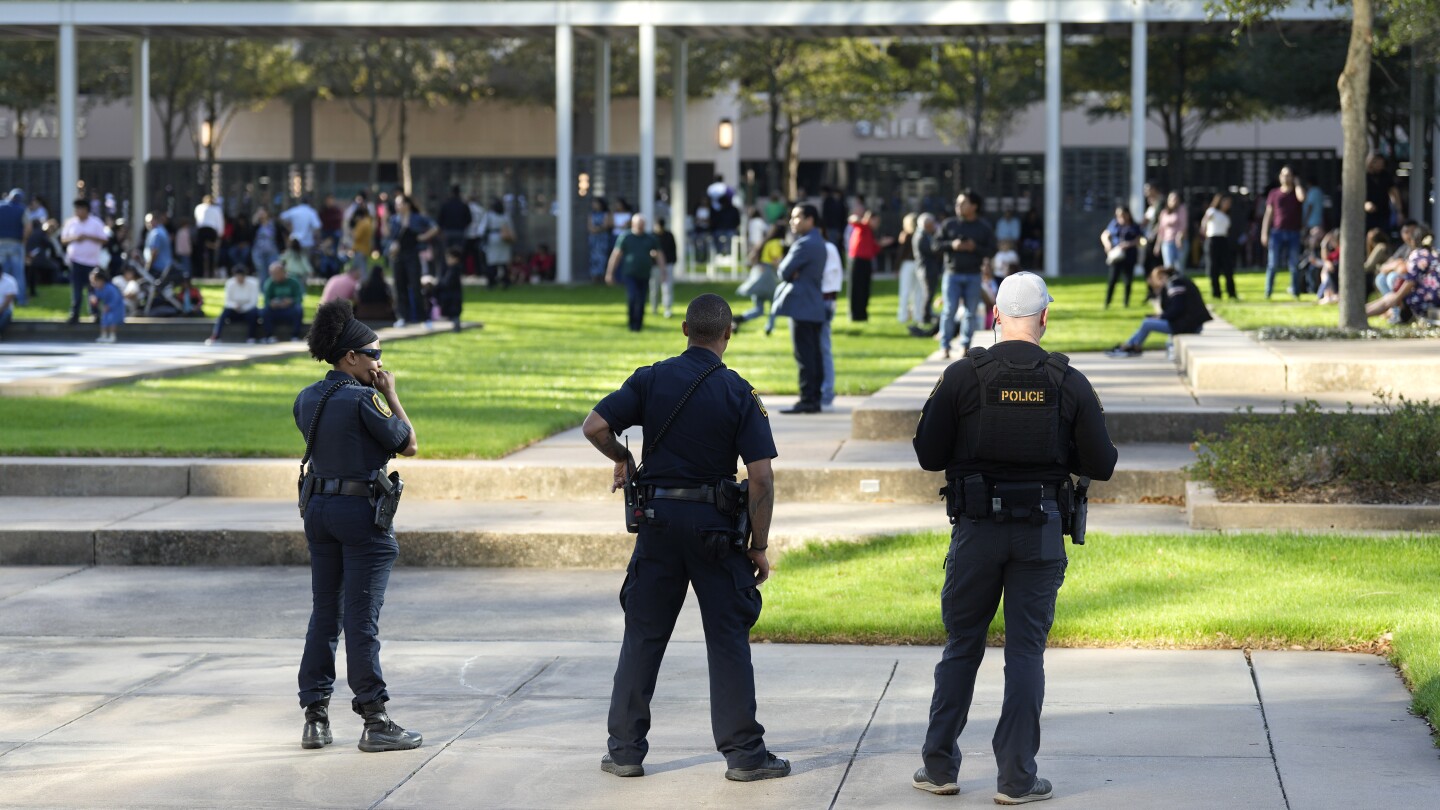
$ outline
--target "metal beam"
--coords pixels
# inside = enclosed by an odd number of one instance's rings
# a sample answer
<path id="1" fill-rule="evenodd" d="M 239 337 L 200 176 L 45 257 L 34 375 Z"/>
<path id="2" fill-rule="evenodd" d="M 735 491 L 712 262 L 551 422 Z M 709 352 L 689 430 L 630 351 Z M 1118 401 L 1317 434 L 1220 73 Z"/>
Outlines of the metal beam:
<path id="1" fill-rule="evenodd" d="M 140 239 L 141 228 L 135 223 L 143 223 L 148 206 L 148 163 L 150 159 L 150 73 L 149 41 L 146 37 L 135 41 L 132 57 L 132 183 L 131 206 L 129 220 L 131 237 Z"/>
<path id="2" fill-rule="evenodd" d="M 654 24 L 643 23 L 639 27 L 639 211 L 644 215 L 647 226 L 653 227 L 656 190 L 655 104 L 656 88 L 656 32 Z"/>
<path id="3" fill-rule="evenodd" d="M 57 55 L 57 97 L 60 165 L 60 199 L 53 201 L 53 206 L 62 212 L 67 209 L 71 200 L 75 199 L 79 182 L 77 117 L 78 79 L 76 33 L 74 23 L 63 23 L 59 28 Z"/>
<path id="4" fill-rule="evenodd" d="M 671 220 L 667 225 L 675 238 L 677 259 L 673 273 L 680 274 L 687 271 L 687 235 L 686 221 L 688 205 L 687 200 L 685 125 L 686 110 L 688 98 L 688 41 L 680 37 L 674 43 L 672 71 L 673 82 L 670 202 Z"/>
<path id="5" fill-rule="evenodd" d="M 574 52 L 574 34 L 570 23 L 559 23 L 555 27 L 556 94 L 556 190 L 555 194 L 556 216 L 556 280 L 560 283 L 569 283 L 573 277 L 573 210 L 574 180 L 573 174 Z"/>
<path id="6" fill-rule="evenodd" d="M 1131 39 L 1131 108 L 1129 158 L 1130 176 L 1129 207 L 1137 222 L 1142 220 L 1145 207 L 1144 186 L 1146 179 L 1146 148 L 1148 47 L 1147 21 L 1139 19 L 1132 24 Z"/>
<path id="7" fill-rule="evenodd" d="M 1062 197 L 1061 122 L 1062 89 L 1061 82 L 1062 28 L 1060 22 L 1048 22 L 1045 26 L 1045 50 L 1044 65 L 1046 89 L 1045 100 L 1044 240 L 1044 274 L 1050 278 L 1060 274 L 1060 226 Z"/>

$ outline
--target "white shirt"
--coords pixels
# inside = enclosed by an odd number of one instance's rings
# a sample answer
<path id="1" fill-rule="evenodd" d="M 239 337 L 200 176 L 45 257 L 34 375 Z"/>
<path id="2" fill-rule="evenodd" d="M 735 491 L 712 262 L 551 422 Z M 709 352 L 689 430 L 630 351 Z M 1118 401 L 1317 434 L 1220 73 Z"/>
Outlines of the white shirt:
<path id="1" fill-rule="evenodd" d="M 13 299 L 18 297 L 18 286 L 16 280 L 10 275 L 6 273 L 0 272 L 0 315 L 13 308 Z"/>
<path id="2" fill-rule="evenodd" d="M 630 232 L 630 221 L 633 214 L 625 212 L 616 212 L 612 214 L 612 224 L 613 232 L 617 238 L 626 233 Z"/>
<path id="3" fill-rule="evenodd" d="M 258 304 L 260 293 L 259 283 L 255 278 L 248 275 L 242 280 L 240 276 L 236 275 L 229 278 L 225 283 L 223 307 L 241 313 L 247 312 L 255 308 Z"/>
<path id="4" fill-rule="evenodd" d="M 764 243 L 769 227 L 768 223 L 761 217 L 757 216 L 749 220 L 747 224 L 748 231 L 747 233 L 749 245 L 753 247 Z"/>
<path id="5" fill-rule="evenodd" d="M 708 186 L 706 192 L 714 207 L 718 207 L 720 202 L 730 191 L 728 186 L 722 181 L 716 181 Z"/>
<path id="6" fill-rule="evenodd" d="M 1210 208 L 1206 213 L 1207 218 L 1204 237 L 1227 237 L 1231 223 L 1230 217 L 1220 209 Z"/>
<path id="7" fill-rule="evenodd" d="M 98 217 L 89 214 L 83 221 L 76 217 L 69 218 L 61 229 L 61 241 L 70 240 L 65 247 L 66 258 L 71 262 L 94 268 L 101 265 L 103 242 L 109 239 L 110 231 Z M 90 237 L 83 240 L 77 237 Z M 93 241 L 95 239 L 103 240 L 101 242 Z"/>
<path id="8" fill-rule="evenodd" d="M 994 269 L 994 275 L 998 278 L 1004 277 L 1005 275 L 1014 270 L 1018 270 L 1020 265 L 1020 260 L 1018 252 L 1011 250 L 997 252 L 992 259 L 992 265 Z"/>
<path id="9" fill-rule="evenodd" d="M 837 293 L 843 288 L 844 270 L 839 251 L 832 242 L 824 241 L 827 258 L 821 281 L 821 294 L 832 293 Z"/>
<path id="10" fill-rule="evenodd" d="M 202 203 L 194 208 L 194 216 L 197 227 L 214 229 L 218 234 L 224 230 L 223 212 L 219 206 L 212 203 Z"/>
<path id="11" fill-rule="evenodd" d="M 472 220 L 465 233 L 465 239 L 479 239 L 485 236 L 487 224 L 486 219 L 486 210 L 476 202 L 470 201 L 468 205 Z"/>
<path id="12" fill-rule="evenodd" d="M 300 203 L 282 213 L 279 218 L 284 222 L 290 233 L 290 238 L 298 241 L 301 246 L 308 249 L 314 247 L 314 236 L 321 226 L 320 220 L 314 208 L 304 203 Z"/>

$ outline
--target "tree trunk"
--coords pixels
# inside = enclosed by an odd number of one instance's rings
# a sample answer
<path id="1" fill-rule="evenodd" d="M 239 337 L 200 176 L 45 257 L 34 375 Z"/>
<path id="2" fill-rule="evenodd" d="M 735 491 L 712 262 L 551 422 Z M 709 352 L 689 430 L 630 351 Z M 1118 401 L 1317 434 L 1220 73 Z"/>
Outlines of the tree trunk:
<path id="1" fill-rule="evenodd" d="M 778 78 L 773 67 L 769 72 L 768 78 L 767 99 L 769 115 L 767 166 L 767 182 L 770 193 L 777 193 L 781 190 L 780 141 L 780 99 L 778 85 Z"/>
<path id="2" fill-rule="evenodd" d="M 1366 177 L 1365 166 L 1368 152 L 1366 119 L 1373 43 L 1374 0 L 1354 0 L 1352 26 L 1345 67 L 1338 81 L 1343 135 L 1342 188 L 1341 213 L 1339 327 L 1356 329 L 1363 328 L 1368 324 L 1364 313 L 1366 297 L 1364 263 Z"/>
<path id="3" fill-rule="evenodd" d="M 798 173 L 799 157 L 799 141 L 798 126 L 792 116 L 787 115 L 787 122 L 785 131 L 786 153 L 785 181 L 786 195 L 788 199 L 799 201 Z"/>
<path id="4" fill-rule="evenodd" d="M 399 166 L 401 177 L 401 185 L 406 194 L 413 194 L 410 160 L 408 152 L 407 133 L 407 103 L 402 97 L 399 101 L 398 122 L 398 142 Z"/>
<path id="5" fill-rule="evenodd" d="M 24 111 L 15 110 L 16 116 L 16 124 L 15 128 L 16 140 L 16 160 L 23 160 L 25 156 L 24 152 L 26 140 L 26 119 Z"/>
<path id="6" fill-rule="evenodd" d="M 984 70 L 982 66 L 982 52 L 984 40 L 977 39 L 970 43 L 971 63 L 973 74 L 973 104 L 971 114 L 971 118 L 969 151 L 972 156 L 981 153 L 981 131 L 984 112 L 985 96 Z"/>

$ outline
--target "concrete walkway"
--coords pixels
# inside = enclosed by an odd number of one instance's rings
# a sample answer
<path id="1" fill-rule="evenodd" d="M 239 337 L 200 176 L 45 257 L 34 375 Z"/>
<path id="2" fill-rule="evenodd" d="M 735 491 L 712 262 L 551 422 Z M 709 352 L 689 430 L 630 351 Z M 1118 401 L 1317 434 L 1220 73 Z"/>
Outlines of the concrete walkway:
<path id="1" fill-rule="evenodd" d="M 682 808 L 991 807 L 996 768 L 988 749 L 1002 695 L 1002 652 L 988 649 L 962 747 L 961 796 L 940 798 L 912 789 L 938 648 L 754 645 L 759 709 L 769 745 L 795 763 L 788 779 L 745 785 L 723 781 L 723 760 L 711 747 L 702 631 L 691 599 L 679 623 L 658 685 L 646 778 L 622 780 L 600 773 L 608 695 L 621 629 L 617 572 L 399 570 L 392 579 L 384 615 L 384 663 L 396 720 L 425 734 L 426 745 L 414 751 L 369 756 L 355 750 L 359 720 L 346 712 L 343 682 L 337 692 L 334 747 L 302 752 L 294 676 L 308 605 L 308 572 L 298 569 L 31 568 L 0 570 L 0 807 Z M 1217 651 L 1053 650 L 1047 655 L 1048 692 L 1039 772 L 1055 783 L 1054 808 L 1432 808 L 1440 805 L 1440 763 L 1424 722 L 1407 714 L 1409 695 L 1385 661 L 1367 655 Z"/>

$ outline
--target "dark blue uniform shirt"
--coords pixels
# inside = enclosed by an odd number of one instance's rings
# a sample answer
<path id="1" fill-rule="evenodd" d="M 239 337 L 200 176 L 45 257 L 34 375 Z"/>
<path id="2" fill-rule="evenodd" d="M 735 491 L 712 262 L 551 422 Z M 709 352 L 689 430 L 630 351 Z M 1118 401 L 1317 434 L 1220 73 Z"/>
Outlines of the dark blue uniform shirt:
<path id="1" fill-rule="evenodd" d="M 350 380 L 352 384 L 341 387 L 326 401 L 316 433 L 312 461 L 314 473 L 321 478 L 340 478 L 352 480 L 373 480 L 376 471 L 386 466 L 391 458 L 408 444 L 411 427 L 391 411 L 383 394 L 373 388 L 354 382 L 350 376 L 338 371 L 330 371 L 324 379 L 302 390 L 294 403 L 294 418 L 303 440 L 310 426 L 316 407 L 324 393 L 339 382 Z"/>
<path id="2" fill-rule="evenodd" d="M 756 390 L 735 372 L 724 367 L 710 374 L 694 392 L 656 448 L 648 445 L 700 373 L 720 360 L 710 350 L 691 346 L 682 355 L 636 370 L 620 389 L 605 397 L 594 409 L 617 433 L 635 425 L 642 425 L 648 446 L 641 480 L 646 484 L 671 487 L 699 485 L 736 477 L 738 455 L 746 464 L 777 456 L 766 410 Z"/>

